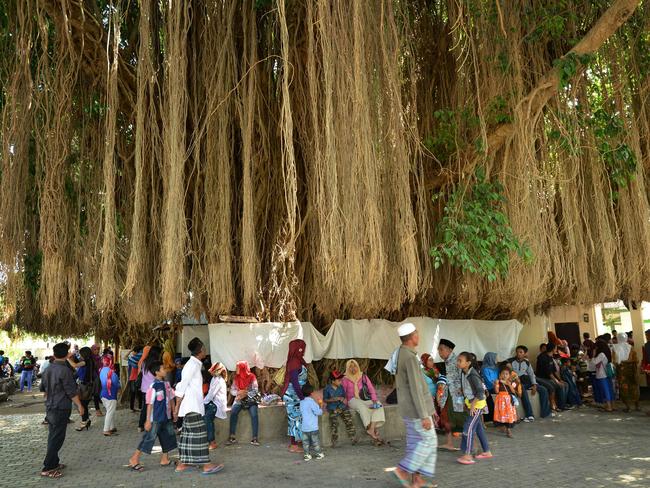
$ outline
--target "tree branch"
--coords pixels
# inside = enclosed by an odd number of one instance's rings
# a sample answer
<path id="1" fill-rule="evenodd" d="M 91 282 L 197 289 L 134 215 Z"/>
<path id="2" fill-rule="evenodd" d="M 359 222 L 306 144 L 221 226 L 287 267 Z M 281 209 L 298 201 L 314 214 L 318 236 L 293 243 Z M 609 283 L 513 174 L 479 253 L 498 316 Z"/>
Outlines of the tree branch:
<path id="1" fill-rule="evenodd" d="M 108 37 L 106 32 L 101 23 L 84 5 L 83 0 L 70 1 L 76 6 L 68 11 L 67 23 L 71 30 L 70 35 L 82 59 L 81 68 L 84 74 L 93 80 L 93 84 L 106 83 L 107 69 L 108 63 L 106 46 Z M 120 105 L 120 110 L 131 117 L 135 104 L 136 82 L 135 69 L 120 56 L 118 68 L 118 85 Z M 54 21 L 58 30 L 65 29 L 66 21 L 60 0 L 39 0 L 45 11 Z"/>
<path id="2" fill-rule="evenodd" d="M 616 0 L 602 15 L 582 39 L 569 51 L 562 58 L 572 53 L 579 55 L 590 54 L 595 52 L 629 19 L 640 4 L 640 0 Z M 559 79 L 559 67 L 554 67 L 543 77 L 539 81 L 535 87 L 518 103 L 517 107 L 524 108 L 527 114 L 535 118 L 549 101 L 558 93 Z M 497 151 L 516 133 L 517 121 L 511 123 L 499 125 L 487 136 L 487 151 L 493 153 Z M 429 190 L 442 188 L 457 181 L 462 178 L 463 174 L 443 169 L 441 173 L 435 177 L 428 180 L 425 184 Z M 473 160 L 478 156 L 473 149 L 468 155 L 468 159 Z"/>

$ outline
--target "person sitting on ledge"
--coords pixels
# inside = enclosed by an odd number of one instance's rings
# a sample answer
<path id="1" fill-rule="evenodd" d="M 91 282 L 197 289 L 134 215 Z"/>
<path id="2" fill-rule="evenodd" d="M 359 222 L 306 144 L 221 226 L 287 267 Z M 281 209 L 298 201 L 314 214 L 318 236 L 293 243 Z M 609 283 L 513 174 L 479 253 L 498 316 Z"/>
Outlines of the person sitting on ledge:
<path id="1" fill-rule="evenodd" d="M 346 369 L 345 376 L 342 381 L 342 385 L 345 391 L 347 404 L 350 408 L 358 412 L 367 433 L 373 440 L 376 446 L 386 444 L 380 437 L 377 429 L 385 423 L 385 415 L 383 407 L 378 401 L 374 386 L 366 374 L 362 372 L 356 360 L 352 359 L 346 363 Z"/>
<path id="2" fill-rule="evenodd" d="M 255 446 L 259 446 L 258 436 L 259 422 L 258 416 L 259 390 L 257 378 L 251 371 L 247 361 L 239 361 L 236 366 L 236 374 L 232 382 L 230 393 L 235 399 L 231 409 L 230 424 L 230 434 L 227 443 L 229 446 L 237 442 L 235 433 L 237 426 L 238 416 L 242 409 L 249 411 L 252 425 L 252 435 L 251 444 Z"/>
<path id="3" fill-rule="evenodd" d="M 517 374 L 522 385 L 522 403 L 525 413 L 524 422 L 533 422 L 535 419 L 530 401 L 529 392 L 531 396 L 539 395 L 540 411 L 541 418 L 546 418 L 552 413 L 549 401 L 549 394 L 547 389 L 538 382 L 531 364 L 527 357 L 528 349 L 526 346 L 520 345 L 516 349 L 516 356 L 509 361 L 515 374 Z"/>

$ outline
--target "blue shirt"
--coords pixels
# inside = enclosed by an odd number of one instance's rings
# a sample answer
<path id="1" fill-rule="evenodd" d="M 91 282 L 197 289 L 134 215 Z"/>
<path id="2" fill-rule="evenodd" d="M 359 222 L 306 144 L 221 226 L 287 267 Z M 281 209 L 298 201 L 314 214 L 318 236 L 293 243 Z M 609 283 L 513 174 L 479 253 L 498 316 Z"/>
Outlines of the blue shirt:
<path id="1" fill-rule="evenodd" d="M 333 398 L 340 397 L 345 398 L 345 394 L 342 384 L 336 389 L 330 382 L 325 388 L 323 394 L 323 399 L 328 400 Z M 332 412 L 338 409 L 345 410 L 348 408 L 345 403 L 341 401 L 326 403 L 328 412 Z"/>
<path id="2" fill-rule="evenodd" d="M 82 382 L 85 382 L 86 370 L 86 366 L 82 366 L 76 370 L 76 375 L 78 379 Z"/>
<path id="3" fill-rule="evenodd" d="M 305 397 L 300 403 L 300 409 L 302 417 L 302 432 L 316 432 L 319 430 L 318 419 L 323 413 L 321 409 L 313 398 L 309 397 Z"/>
<path id="4" fill-rule="evenodd" d="M 120 381 L 118 376 L 112 368 L 107 367 L 103 367 L 100 372 L 99 375 L 101 383 L 101 398 L 105 398 L 111 400 L 117 400 L 117 393 L 120 387 Z M 111 375 L 111 388 L 109 392 L 107 386 L 109 374 Z"/>
<path id="5" fill-rule="evenodd" d="M 152 404 L 151 422 L 165 422 L 173 417 L 172 416 L 170 401 L 172 400 L 172 393 L 171 388 L 168 382 L 157 379 L 156 378 L 148 390 L 146 396 L 146 405 Z"/>
<path id="6" fill-rule="evenodd" d="M 436 396 L 437 386 L 431 377 L 425 374 L 424 373 L 424 378 L 430 393 L 434 398 Z"/>

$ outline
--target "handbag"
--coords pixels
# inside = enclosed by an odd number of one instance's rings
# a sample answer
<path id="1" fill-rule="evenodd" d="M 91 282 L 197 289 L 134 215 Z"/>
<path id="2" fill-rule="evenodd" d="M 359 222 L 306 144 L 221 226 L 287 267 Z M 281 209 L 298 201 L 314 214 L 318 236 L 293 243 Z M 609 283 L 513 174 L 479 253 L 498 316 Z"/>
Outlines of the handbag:
<path id="1" fill-rule="evenodd" d="M 609 363 L 609 361 L 605 368 L 606 372 L 607 378 L 611 379 L 615 377 L 615 372 L 612 363 Z"/>
<path id="2" fill-rule="evenodd" d="M 368 386 L 365 380 L 367 375 L 363 374 L 362 377 L 362 386 L 360 390 L 359 391 L 359 396 L 360 400 L 365 401 L 373 400 L 370 394 Z"/>
<path id="3" fill-rule="evenodd" d="M 96 393 L 97 387 L 97 383 L 94 379 L 89 382 L 78 382 L 79 390 L 79 396 L 81 401 L 87 401 L 92 399 Z"/>
<path id="4" fill-rule="evenodd" d="M 520 402 L 519 401 L 518 397 L 514 394 L 510 393 L 511 398 L 511 402 L 512 404 L 515 408 L 518 407 Z"/>
<path id="5" fill-rule="evenodd" d="M 250 395 L 243 398 L 240 402 L 242 409 L 248 409 L 254 405 L 258 405 L 261 401 L 261 396 L 258 391 L 255 395 L 250 396 Z"/>
<path id="6" fill-rule="evenodd" d="M 282 366 L 275 374 L 273 378 L 273 381 L 279 386 L 283 386 L 285 381 L 286 370 L 286 366 Z"/>

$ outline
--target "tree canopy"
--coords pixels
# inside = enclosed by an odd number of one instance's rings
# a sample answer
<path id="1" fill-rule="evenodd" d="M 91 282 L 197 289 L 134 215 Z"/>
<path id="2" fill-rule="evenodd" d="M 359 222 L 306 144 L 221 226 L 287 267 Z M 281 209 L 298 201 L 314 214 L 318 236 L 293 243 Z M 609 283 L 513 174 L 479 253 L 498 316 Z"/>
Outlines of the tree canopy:
<path id="1" fill-rule="evenodd" d="M 650 299 L 650 208 L 645 170 L 650 166 L 650 4 L 636 0 L 445 0 L 6 0 L 0 4 L 0 261 L 3 276 L 4 323 L 46 333 L 121 332 L 180 313 L 247 314 L 270 320 L 304 319 L 322 323 L 337 317 L 400 316 L 419 313 L 448 317 L 501 317 L 556 303 L 599 302 L 615 298 Z"/>

